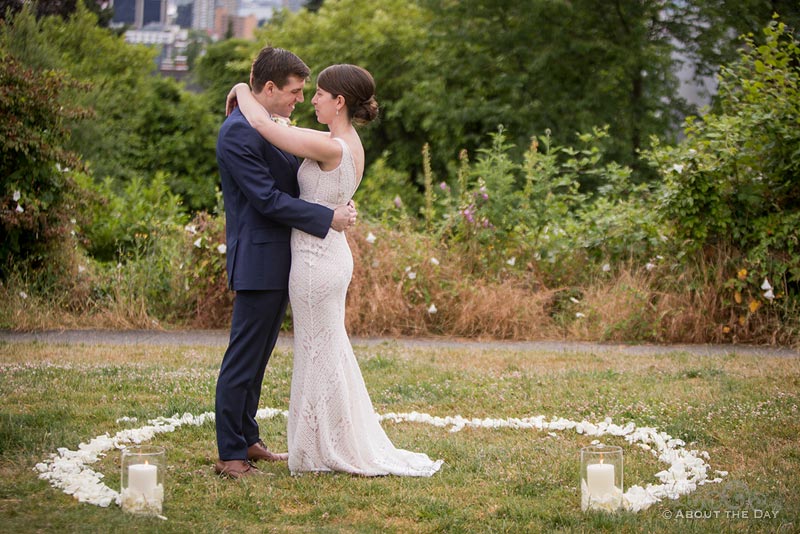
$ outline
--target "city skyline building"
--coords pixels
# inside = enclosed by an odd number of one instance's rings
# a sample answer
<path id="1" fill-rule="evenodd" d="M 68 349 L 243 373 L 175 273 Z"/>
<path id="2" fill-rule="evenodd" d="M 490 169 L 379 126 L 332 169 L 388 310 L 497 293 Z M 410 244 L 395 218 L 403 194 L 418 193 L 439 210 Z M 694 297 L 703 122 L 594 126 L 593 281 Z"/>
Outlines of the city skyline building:
<path id="1" fill-rule="evenodd" d="M 112 7 L 114 11 L 111 24 L 132 26 L 136 29 L 140 29 L 149 24 L 163 24 L 167 22 L 167 0 L 113 0 Z"/>

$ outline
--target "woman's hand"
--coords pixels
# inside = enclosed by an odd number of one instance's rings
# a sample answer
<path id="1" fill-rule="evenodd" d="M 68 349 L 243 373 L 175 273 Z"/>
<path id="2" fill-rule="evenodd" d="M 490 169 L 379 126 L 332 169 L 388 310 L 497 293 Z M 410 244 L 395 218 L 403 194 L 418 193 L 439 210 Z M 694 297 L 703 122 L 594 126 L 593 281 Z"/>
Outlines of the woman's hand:
<path id="1" fill-rule="evenodd" d="M 249 89 L 248 84 L 240 83 L 233 86 L 229 92 L 226 98 L 226 116 L 229 116 L 236 107 L 237 107 L 238 103 L 236 94 L 237 86 L 244 86 Z"/>

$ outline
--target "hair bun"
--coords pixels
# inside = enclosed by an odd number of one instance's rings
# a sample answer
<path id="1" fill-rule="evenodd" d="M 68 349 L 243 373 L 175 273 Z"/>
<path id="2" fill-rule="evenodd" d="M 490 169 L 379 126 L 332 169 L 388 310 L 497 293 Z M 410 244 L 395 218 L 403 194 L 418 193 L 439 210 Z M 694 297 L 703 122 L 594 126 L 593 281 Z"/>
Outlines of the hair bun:
<path id="1" fill-rule="evenodd" d="M 371 95 L 367 100 L 360 103 L 353 112 L 353 119 L 360 124 L 365 124 L 374 120 L 378 117 L 379 107 L 376 99 L 374 95 Z"/>

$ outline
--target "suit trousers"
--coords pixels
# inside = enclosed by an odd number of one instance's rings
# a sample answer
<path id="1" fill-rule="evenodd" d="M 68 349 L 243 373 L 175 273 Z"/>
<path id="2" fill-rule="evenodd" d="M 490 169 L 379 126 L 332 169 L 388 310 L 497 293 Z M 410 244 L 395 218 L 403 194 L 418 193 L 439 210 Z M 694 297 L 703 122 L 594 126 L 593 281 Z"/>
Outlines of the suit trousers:
<path id="1" fill-rule="evenodd" d="M 263 379 L 268 361 L 276 343 L 288 304 L 288 290 L 242 290 L 235 293 L 229 344 L 222 361 L 216 388 L 215 419 L 218 450 L 220 460 L 247 460 L 247 448 L 260 439 L 258 425 L 255 418 L 258 407 Z"/>

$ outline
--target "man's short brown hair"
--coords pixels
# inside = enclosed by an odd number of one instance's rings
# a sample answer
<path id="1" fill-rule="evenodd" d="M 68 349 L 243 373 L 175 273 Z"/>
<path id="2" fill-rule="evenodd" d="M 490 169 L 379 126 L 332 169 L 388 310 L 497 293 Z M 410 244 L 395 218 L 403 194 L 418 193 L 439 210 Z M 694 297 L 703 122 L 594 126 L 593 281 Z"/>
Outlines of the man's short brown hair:
<path id="1" fill-rule="evenodd" d="M 291 75 L 306 80 L 310 77 L 310 69 L 298 56 L 284 49 L 268 46 L 263 48 L 253 62 L 251 70 L 252 86 L 254 92 L 259 93 L 267 82 L 271 81 L 279 88 L 283 88 Z"/>

